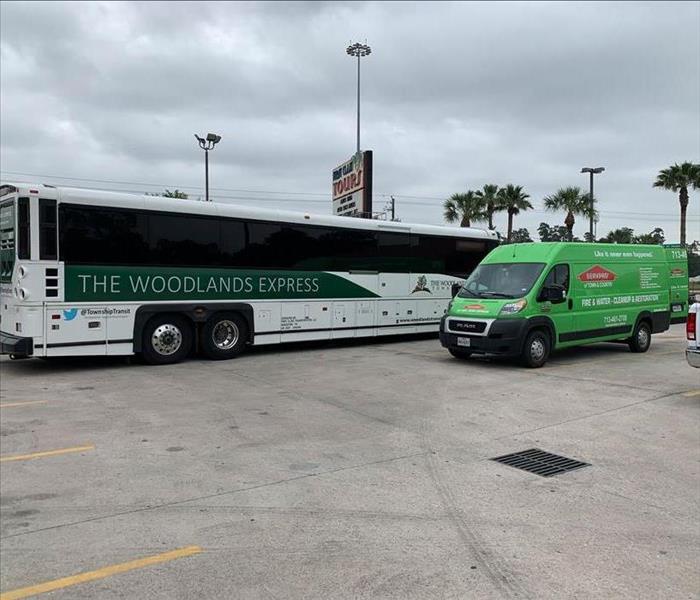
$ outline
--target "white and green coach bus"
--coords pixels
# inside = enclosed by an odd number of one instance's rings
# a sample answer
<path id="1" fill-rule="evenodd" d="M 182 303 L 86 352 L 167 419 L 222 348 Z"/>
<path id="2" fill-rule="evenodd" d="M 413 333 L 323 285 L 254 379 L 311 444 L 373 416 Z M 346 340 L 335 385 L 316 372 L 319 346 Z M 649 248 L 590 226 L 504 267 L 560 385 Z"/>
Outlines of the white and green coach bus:
<path id="1" fill-rule="evenodd" d="M 477 229 L 430 226 L 306 214 L 113 192 L 16 183 L 0 186 L 0 350 L 11 357 L 140 354 L 151 364 L 177 363 L 195 349 L 214 359 L 233 358 L 250 345 L 274 344 L 283 342 L 437 332 L 454 284 L 460 283 L 498 242 L 495 233 Z"/>

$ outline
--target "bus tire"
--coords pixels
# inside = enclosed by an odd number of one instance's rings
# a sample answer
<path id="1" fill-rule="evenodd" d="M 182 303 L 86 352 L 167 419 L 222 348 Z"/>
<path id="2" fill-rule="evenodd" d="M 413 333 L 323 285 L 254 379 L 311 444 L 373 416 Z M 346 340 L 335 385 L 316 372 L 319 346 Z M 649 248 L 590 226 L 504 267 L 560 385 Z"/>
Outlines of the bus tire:
<path id="1" fill-rule="evenodd" d="M 247 323 L 243 317 L 235 313 L 227 313 L 223 312 L 214 314 L 202 327 L 200 341 L 201 349 L 208 358 L 216 360 L 222 360 L 235 358 L 245 350 L 248 334 Z"/>
<path id="2" fill-rule="evenodd" d="M 651 342 L 651 329 L 648 322 L 644 320 L 637 323 L 632 336 L 627 342 L 632 353 L 644 353 L 649 349 Z"/>
<path id="3" fill-rule="evenodd" d="M 155 365 L 171 364 L 179 362 L 185 358 L 190 352 L 193 340 L 192 325 L 186 318 L 175 314 L 163 314 L 151 318 L 146 324 L 143 331 L 142 356 L 147 363 Z"/>
<path id="4" fill-rule="evenodd" d="M 452 348 L 448 348 L 449 353 L 454 357 L 460 359 L 468 359 L 472 355 L 471 351 L 466 350 L 458 348 L 454 348 L 450 347 Z"/>
<path id="5" fill-rule="evenodd" d="M 539 368 L 543 366 L 549 357 L 551 346 L 549 335 L 544 331 L 538 329 L 532 331 L 527 335 L 521 356 L 521 360 L 524 365 L 531 368 Z"/>

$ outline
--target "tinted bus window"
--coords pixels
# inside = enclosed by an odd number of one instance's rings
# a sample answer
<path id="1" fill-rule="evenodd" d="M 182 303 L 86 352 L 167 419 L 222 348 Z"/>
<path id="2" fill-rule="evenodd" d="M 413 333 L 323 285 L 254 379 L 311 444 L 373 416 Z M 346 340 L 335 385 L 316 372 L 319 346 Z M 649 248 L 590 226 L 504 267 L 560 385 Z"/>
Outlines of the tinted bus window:
<path id="1" fill-rule="evenodd" d="M 241 261 L 242 255 L 245 250 L 246 244 L 246 230 L 245 225 L 242 221 L 228 220 L 223 220 L 220 224 L 220 238 L 219 247 L 221 263 L 228 266 L 239 266 Z"/>
<path id="2" fill-rule="evenodd" d="M 105 209 L 66 204 L 60 204 L 59 209 L 59 256 L 62 261 L 86 264 L 121 264 L 130 265 L 148 264 L 150 260 L 147 233 L 148 224 L 146 215 L 135 211 L 115 209 Z"/>
<path id="3" fill-rule="evenodd" d="M 18 204 L 18 229 L 17 252 L 18 259 L 30 259 L 30 223 L 29 198 L 19 198 L 17 202 Z"/>
<path id="4" fill-rule="evenodd" d="M 153 213 L 148 216 L 149 230 L 149 243 L 152 263 L 162 265 L 203 266 L 213 266 L 221 264 L 221 259 L 219 249 L 219 225 L 217 219 L 203 217 L 174 214 L 165 214 Z"/>
<path id="5" fill-rule="evenodd" d="M 56 201 L 48 199 L 39 199 L 39 233 L 40 259 L 45 260 L 55 260 L 57 257 L 57 226 Z"/>

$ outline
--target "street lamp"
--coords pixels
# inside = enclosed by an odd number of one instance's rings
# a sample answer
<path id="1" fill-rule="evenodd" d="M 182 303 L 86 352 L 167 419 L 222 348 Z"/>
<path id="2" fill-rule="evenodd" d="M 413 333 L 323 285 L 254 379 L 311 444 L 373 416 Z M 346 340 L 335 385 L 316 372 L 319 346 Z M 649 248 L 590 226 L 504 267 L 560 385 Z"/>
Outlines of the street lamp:
<path id="1" fill-rule="evenodd" d="M 357 152 L 359 155 L 360 149 L 360 61 L 361 57 L 368 56 L 371 52 L 371 48 L 366 44 L 355 43 L 347 47 L 346 51 L 349 56 L 357 57 Z"/>
<path id="2" fill-rule="evenodd" d="M 593 168 L 589 167 L 585 167 L 581 169 L 581 173 L 590 173 L 590 228 L 589 230 L 590 242 L 595 242 L 594 233 L 594 213 L 595 215 L 594 206 L 594 174 L 599 174 L 605 171 L 605 167 L 597 167 Z"/>
<path id="3" fill-rule="evenodd" d="M 208 133 L 206 138 L 202 138 L 196 134 L 194 134 L 200 146 L 205 152 L 205 198 L 208 203 L 209 201 L 209 188 L 208 165 L 208 152 L 213 149 L 216 144 L 221 140 L 221 136 L 213 133 Z"/>

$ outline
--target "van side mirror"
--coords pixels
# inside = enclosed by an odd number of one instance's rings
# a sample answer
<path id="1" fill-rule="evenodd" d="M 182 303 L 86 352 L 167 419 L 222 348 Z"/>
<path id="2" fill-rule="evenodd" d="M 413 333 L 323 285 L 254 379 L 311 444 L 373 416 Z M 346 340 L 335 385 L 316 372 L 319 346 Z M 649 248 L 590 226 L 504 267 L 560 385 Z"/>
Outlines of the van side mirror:
<path id="1" fill-rule="evenodd" d="M 558 285 L 552 285 L 550 286 L 545 286 L 542 290 L 540 294 L 540 299 L 542 300 L 549 301 L 555 304 L 560 303 L 565 301 L 565 290 L 562 286 Z"/>
<path id="2" fill-rule="evenodd" d="M 459 292 L 462 288 L 462 284 L 457 283 L 453 283 L 451 287 L 451 296 L 454 298 Z"/>

